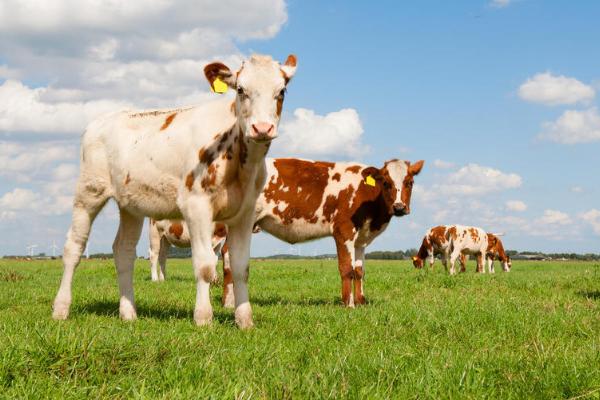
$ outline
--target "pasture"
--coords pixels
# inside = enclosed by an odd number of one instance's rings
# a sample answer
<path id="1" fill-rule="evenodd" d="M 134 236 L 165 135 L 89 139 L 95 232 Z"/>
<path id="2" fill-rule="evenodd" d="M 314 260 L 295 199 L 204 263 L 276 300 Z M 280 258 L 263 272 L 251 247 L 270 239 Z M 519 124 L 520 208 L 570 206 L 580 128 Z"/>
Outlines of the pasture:
<path id="1" fill-rule="evenodd" d="M 232 311 L 220 307 L 221 287 L 210 289 L 216 319 L 210 328 L 197 328 L 192 321 L 195 287 L 189 260 L 169 260 L 168 280 L 161 284 L 150 282 L 149 261 L 136 260 L 135 285 L 139 320 L 126 324 L 118 319 L 118 291 L 113 261 L 83 260 L 75 276 L 72 312 L 68 321 L 56 322 L 51 319 L 51 306 L 62 272 L 60 261 L 0 261 L 0 397 L 37 398 L 256 398 L 491 398 L 512 399 L 535 398 L 600 398 L 600 263 L 515 261 L 512 272 L 492 275 L 476 275 L 471 261 L 467 273 L 452 277 L 445 275 L 438 261 L 436 272 L 414 270 L 408 261 L 367 261 L 365 288 L 368 305 L 353 310 L 341 307 L 339 274 L 335 260 L 251 261 L 250 288 L 256 327 L 248 332 L 236 328 Z"/>

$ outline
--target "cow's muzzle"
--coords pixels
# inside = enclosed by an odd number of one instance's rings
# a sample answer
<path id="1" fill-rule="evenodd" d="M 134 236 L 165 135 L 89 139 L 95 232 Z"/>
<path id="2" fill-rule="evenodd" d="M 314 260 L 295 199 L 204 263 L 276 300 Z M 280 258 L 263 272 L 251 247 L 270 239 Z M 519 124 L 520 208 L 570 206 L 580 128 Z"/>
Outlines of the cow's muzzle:
<path id="1" fill-rule="evenodd" d="M 404 216 L 409 214 L 410 210 L 407 206 L 402 203 L 394 203 L 392 207 L 393 207 L 393 212 L 395 216 Z"/>
<path id="2" fill-rule="evenodd" d="M 277 135 L 275 127 L 273 124 L 262 122 L 254 124 L 251 125 L 252 129 L 250 137 L 253 140 L 259 142 L 265 142 L 274 139 Z"/>

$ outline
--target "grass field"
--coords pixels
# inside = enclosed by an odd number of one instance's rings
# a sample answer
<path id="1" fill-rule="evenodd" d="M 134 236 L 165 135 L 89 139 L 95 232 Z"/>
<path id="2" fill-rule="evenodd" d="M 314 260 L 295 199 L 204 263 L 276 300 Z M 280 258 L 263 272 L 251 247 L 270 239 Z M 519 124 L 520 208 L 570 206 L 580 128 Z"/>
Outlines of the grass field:
<path id="1" fill-rule="evenodd" d="M 131 324 L 118 320 L 118 290 L 112 261 L 84 260 L 75 275 L 73 304 L 70 319 L 61 323 L 50 320 L 51 306 L 63 270 L 59 261 L 0 261 L 0 397 L 15 398 L 254 398 L 498 398 L 503 399 L 600 398 L 600 263 L 556 262 L 515 262 L 511 274 L 475 275 L 471 264 L 468 273 L 450 277 L 441 271 L 416 271 L 405 261 L 368 261 L 365 288 L 369 305 L 351 310 L 342 308 L 339 299 L 339 278 L 335 261 L 302 260 L 286 261 L 251 261 L 250 289 L 256 328 L 242 332 L 235 327 L 232 312 L 220 307 L 220 287 L 211 291 L 216 320 L 210 328 L 197 328 L 192 321 L 195 287 L 189 260 L 170 260 L 169 280 L 159 285 L 149 280 L 149 262 L 141 260 L 136 263 L 135 285 L 139 319 Z"/>

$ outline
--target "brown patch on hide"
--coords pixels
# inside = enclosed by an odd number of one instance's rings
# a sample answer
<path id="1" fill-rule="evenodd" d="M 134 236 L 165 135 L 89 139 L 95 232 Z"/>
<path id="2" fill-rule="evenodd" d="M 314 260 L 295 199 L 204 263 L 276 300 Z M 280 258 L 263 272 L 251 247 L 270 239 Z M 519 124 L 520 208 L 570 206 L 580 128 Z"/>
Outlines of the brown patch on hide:
<path id="1" fill-rule="evenodd" d="M 177 239 L 181 239 L 182 234 L 184 229 L 182 224 L 180 222 L 172 221 L 171 220 L 171 224 L 169 227 L 169 233 L 174 235 Z"/>
<path id="2" fill-rule="evenodd" d="M 173 113 L 166 118 L 164 123 L 163 124 L 160 129 L 161 131 L 167 129 L 174 119 L 177 114 L 178 113 Z"/>
<path id="3" fill-rule="evenodd" d="M 188 189 L 190 192 L 192 189 L 192 188 L 194 181 L 194 173 L 192 170 L 187 176 L 186 178 L 185 185 Z"/>
<path id="4" fill-rule="evenodd" d="M 362 167 L 359 165 L 353 165 L 355 166 L 351 166 L 347 167 L 345 171 L 347 172 L 351 172 L 356 174 L 360 171 Z"/>
<path id="5" fill-rule="evenodd" d="M 341 177 L 340 173 L 336 173 L 332 176 L 332 180 L 338 181 L 338 183 L 341 179 Z"/>
<path id="6" fill-rule="evenodd" d="M 321 203 L 328 181 L 329 170 L 334 167 L 334 163 L 314 162 L 296 159 L 274 159 L 274 166 L 277 171 L 277 180 L 273 176 L 263 191 L 266 201 L 278 204 L 283 203 L 288 205 L 282 211 L 277 206 L 272 212 L 279 217 L 284 224 L 291 224 L 294 219 L 303 219 L 310 223 L 315 223 L 318 219 L 316 213 Z"/>

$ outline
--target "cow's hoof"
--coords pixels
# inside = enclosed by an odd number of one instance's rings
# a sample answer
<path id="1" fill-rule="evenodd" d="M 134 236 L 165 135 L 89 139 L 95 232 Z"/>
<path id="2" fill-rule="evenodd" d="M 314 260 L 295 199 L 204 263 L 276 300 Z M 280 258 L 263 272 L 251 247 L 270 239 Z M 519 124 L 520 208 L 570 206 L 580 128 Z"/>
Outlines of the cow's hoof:
<path id="1" fill-rule="evenodd" d="M 365 305 L 366 303 L 366 298 L 363 296 L 357 296 L 356 301 L 355 299 L 355 304 L 358 305 Z"/>
<path id="2" fill-rule="evenodd" d="M 124 301 L 122 301 L 120 305 L 119 311 L 121 319 L 124 321 L 133 321 L 137 319 L 137 315 L 136 312 L 135 307 L 128 302 Z"/>
<path id="3" fill-rule="evenodd" d="M 68 318 L 69 312 L 69 305 L 67 304 L 54 304 L 53 310 L 52 317 L 55 320 L 65 320 Z"/>
<path id="4" fill-rule="evenodd" d="M 208 326 L 212 324 L 213 314 L 212 309 L 207 309 L 209 310 L 195 310 L 194 315 L 194 320 L 197 326 Z"/>
<path id="5" fill-rule="evenodd" d="M 235 313 L 235 321 L 238 327 L 243 330 L 252 328 L 254 324 L 252 318 L 252 310 L 250 304 L 246 302 L 246 303 L 241 304 L 236 308 Z"/>

